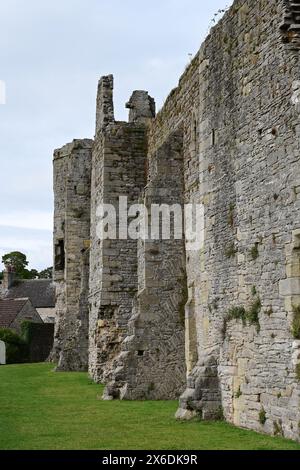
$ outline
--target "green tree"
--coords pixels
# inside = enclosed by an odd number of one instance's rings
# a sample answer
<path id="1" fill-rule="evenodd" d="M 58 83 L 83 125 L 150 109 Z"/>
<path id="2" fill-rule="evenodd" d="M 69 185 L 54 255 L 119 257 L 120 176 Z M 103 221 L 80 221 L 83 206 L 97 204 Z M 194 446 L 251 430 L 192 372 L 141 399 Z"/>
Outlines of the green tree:
<path id="1" fill-rule="evenodd" d="M 16 251 L 7 254 L 2 257 L 2 263 L 7 267 L 12 267 L 18 279 L 35 279 L 39 277 L 39 272 L 34 269 L 28 270 L 27 267 L 29 263 L 25 254 L 20 252 Z"/>
<path id="2" fill-rule="evenodd" d="M 31 269 L 30 271 L 26 270 L 25 269 L 23 279 L 37 279 L 39 276 L 39 272 L 35 269 Z"/>
<path id="3" fill-rule="evenodd" d="M 39 279 L 52 279 L 53 277 L 53 267 L 50 267 L 43 270 L 38 274 Z"/>
<path id="4" fill-rule="evenodd" d="M 7 267 L 9 266 L 13 268 L 15 273 L 18 278 L 24 278 L 24 275 L 29 271 L 25 268 L 27 267 L 29 263 L 25 254 L 24 254 L 20 252 L 16 251 L 7 254 L 2 257 L 2 263 Z"/>
<path id="5" fill-rule="evenodd" d="M 40 272 L 35 269 L 28 270 L 27 267 L 29 263 L 26 255 L 18 251 L 16 251 L 4 255 L 2 258 L 2 263 L 7 267 L 11 267 L 15 273 L 17 279 L 28 279 L 26 280 L 35 279 L 52 279 L 53 275 L 53 268 L 51 267 L 45 269 Z M 0 281 L 3 277 L 3 273 L 0 273 Z"/>

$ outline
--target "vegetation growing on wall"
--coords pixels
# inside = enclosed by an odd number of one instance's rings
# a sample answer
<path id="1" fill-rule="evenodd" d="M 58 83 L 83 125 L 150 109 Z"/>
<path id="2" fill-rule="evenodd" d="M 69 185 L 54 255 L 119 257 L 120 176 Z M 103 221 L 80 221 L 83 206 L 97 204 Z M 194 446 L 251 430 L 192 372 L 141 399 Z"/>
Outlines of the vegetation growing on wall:
<path id="1" fill-rule="evenodd" d="M 282 422 L 280 419 L 278 422 L 276 421 L 273 422 L 274 431 L 274 435 L 277 436 L 283 436 L 284 434 L 282 426 Z"/>
<path id="2" fill-rule="evenodd" d="M 266 412 L 264 408 L 262 408 L 259 414 L 259 421 L 261 425 L 264 425 L 266 422 L 267 421 Z"/>
<path id="3" fill-rule="evenodd" d="M 296 376 L 298 381 L 300 382 L 300 362 L 298 365 L 297 363 L 296 370 Z"/>
<path id="4" fill-rule="evenodd" d="M 226 258 L 230 259 L 231 258 L 235 257 L 235 256 L 238 251 L 236 248 L 234 243 L 232 243 L 226 248 L 225 253 Z"/>
<path id="5" fill-rule="evenodd" d="M 260 330 L 259 315 L 262 306 L 261 301 L 258 296 L 252 303 L 248 309 L 242 306 L 237 306 L 233 307 L 229 310 L 226 318 L 227 322 L 233 320 L 242 320 L 244 327 L 248 324 L 252 325 L 256 325 L 258 331 Z"/>
<path id="6" fill-rule="evenodd" d="M 185 307 L 188 301 L 189 295 L 188 290 L 187 279 L 187 275 L 185 271 L 183 279 L 181 280 L 182 284 L 182 300 L 179 305 L 179 313 L 180 321 L 181 325 L 185 326 Z"/>
<path id="7" fill-rule="evenodd" d="M 251 249 L 251 256 L 252 260 L 256 260 L 259 256 L 258 243 L 256 243 Z"/>
<path id="8" fill-rule="evenodd" d="M 294 316 L 292 326 L 292 333 L 295 339 L 300 339 L 300 305 L 296 306 L 294 304 L 293 308 L 293 312 Z"/>

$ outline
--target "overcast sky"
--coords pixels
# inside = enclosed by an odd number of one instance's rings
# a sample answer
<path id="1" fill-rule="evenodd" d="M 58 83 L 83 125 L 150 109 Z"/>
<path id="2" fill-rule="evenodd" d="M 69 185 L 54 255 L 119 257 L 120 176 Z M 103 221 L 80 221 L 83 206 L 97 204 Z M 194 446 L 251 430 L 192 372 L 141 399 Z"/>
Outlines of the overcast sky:
<path id="1" fill-rule="evenodd" d="M 95 123 L 95 104 L 97 84 L 99 77 L 113 72 L 115 78 L 115 107 L 117 119 L 128 119 L 124 105 L 134 89 L 145 89 L 155 98 L 159 108 L 178 80 L 189 60 L 189 54 L 195 54 L 208 32 L 216 12 L 231 4 L 232 0 L 157 0 L 151 1 L 135 0 L 0 0 L 0 79 L 6 82 L 7 105 L 0 105 L 0 256 L 14 249 L 27 254 L 31 267 L 42 268 L 52 265 L 52 217 L 53 205 L 52 182 L 52 151 L 75 138 L 93 138 Z"/>

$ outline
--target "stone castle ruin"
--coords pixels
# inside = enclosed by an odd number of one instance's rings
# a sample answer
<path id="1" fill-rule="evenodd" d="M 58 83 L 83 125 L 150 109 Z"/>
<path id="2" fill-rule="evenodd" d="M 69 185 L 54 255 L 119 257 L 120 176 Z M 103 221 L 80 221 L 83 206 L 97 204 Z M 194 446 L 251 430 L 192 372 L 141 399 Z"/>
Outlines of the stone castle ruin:
<path id="1" fill-rule="evenodd" d="M 54 221 L 55 269 L 57 322 L 53 358 L 58 361 L 58 370 L 88 370 L 95 381 L 106 384 L 104 399 L 180 399 L 177 418 L 224 419 L 239 426 L 299 440 L 300 432 L 300 139 L 300 0 L 237 0 L 210 34 L 157 115 L 154 101 L 146 91 L 135 91 L 127 105 L 129 112 L 129 122 L 117 122 L 114 117 L 113 76 L 104 77 L 99 81 L 95 140 L 75 140 L 54 153 L 55 217 Z M 102 239 L 97 234 L 100 204 L 110 204 L 118 210 L 120 196 L 127 197 L 128 205 L 138 204 L 181 205 L 192 203 L 202 206 L 201 247 L 190 251 L 184 239 Z M 118 224 L 122 229 L 124 222 L 119 216 Z"/>

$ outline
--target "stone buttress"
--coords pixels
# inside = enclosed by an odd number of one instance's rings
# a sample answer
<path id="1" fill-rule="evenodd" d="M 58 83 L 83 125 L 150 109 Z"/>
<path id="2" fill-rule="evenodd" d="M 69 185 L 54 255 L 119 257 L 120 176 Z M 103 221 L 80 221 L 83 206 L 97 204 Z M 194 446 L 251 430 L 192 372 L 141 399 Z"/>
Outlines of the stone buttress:
<path id="1" fill-rule="evenodd" d="M 181 230 L 179 239 L 174 239 L 174 226 L 171 226 L 171 239 L 162 239 L 162 232 L 151 239 L 151 230 L 162 230 L 158 219 L 152 221 L 151 210 L 155 205 L 161 208 L 165 205 L 166 217 L 171 223 L 173 210 L 183 214 L 184 183 L 183 176 L 182 131 L 178 129 L 154 155 L 148 157 L 148 182 L 141 200 L 148 212 L 148 239 L 138 241 L 138 289 L 134 300 L 132 316 L 129 320 L 128 332 L 121 348 L 121 352 L 114 362 L 112 378 L 104 393 L 104 399 L 118 398 L 127 399 L 177 399 L 183 388 L 185 377 L 184 344 L 184 307 L 186 302 L 187 286 L 185 263 L 186 263 L 183 230 Z"/>
<path id="2" fill-rule="evenodd" d="M 128 321 L 132 314 L 132 303 L 137 290 L 137 240 L 127 240 L 127 235 L 119 237 L 119 221 L 122 227 L 126 222 L 119 219 L 119 197 L 127 198 L 126 204 L 130 205 L 138 203 L 140 195 L 145 185 L 145 169 L 147 150 L 147 127 L 144 120 L 153 118 L 153 101 L 146 92 L 136 92 L 136 95 L 143 94 L 142 105 L 143 117 L 140 122 L 138 112 L 134 120 L 128 123 L 115 121 L 113 103 L 113 76 L 108 76 L 101 79 L 99 83 L 97 104 L 96 134 L 93 155 L 92 188 L 91 251 L 90 282 L 90 324 L 89 369 L 91 374 L 96 381 L 107 381 L 112 371 L 112 362 L 120 350 L 128 328 Z M 99 231 L 99 211 L 106 203 L 115 207 L 116 225 L 115 239 L 105 239 Z M 132 104 L 131 114 L 134 109 Z"/>

